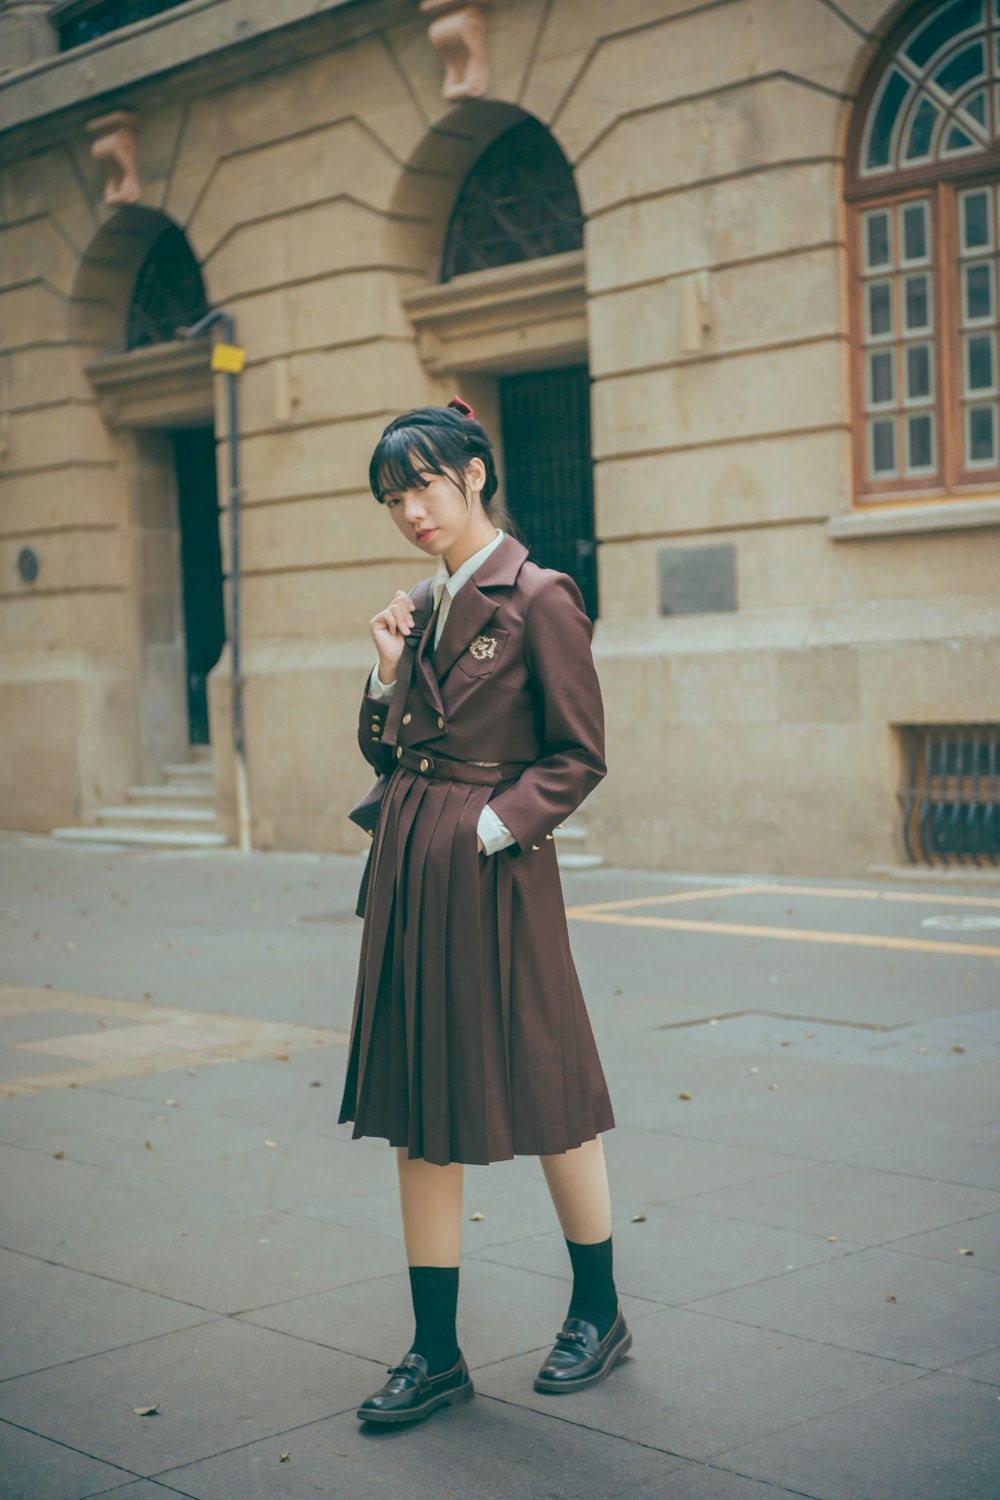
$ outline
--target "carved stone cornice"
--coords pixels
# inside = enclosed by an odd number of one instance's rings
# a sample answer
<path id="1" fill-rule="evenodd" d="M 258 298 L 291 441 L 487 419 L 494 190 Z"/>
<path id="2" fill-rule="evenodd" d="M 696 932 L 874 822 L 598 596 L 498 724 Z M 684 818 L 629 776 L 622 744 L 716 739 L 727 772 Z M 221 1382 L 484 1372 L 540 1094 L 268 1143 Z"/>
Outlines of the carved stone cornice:
<path id="1" fill-rule="evenodd" d="M 420 10 L 430 18 L 428 38 L 445 65 L 445 73 L 442 89 L 443 97 L 450 102 L 482 97 L 486 93 L 488 85 L 486 10 L 495 0 L 475 0 L 475 4 L 463 0 L 420 0 Z"/>
<path id="2" fill-rule="evenodd" d="M 419 354 L 431 374 L 473 370 L 521 369 L 585 357 L 587 346 L 584 251 L 574 251 L 459 276 L 447 283 L 413 291 L 403 297 L 403 305 L 417 332 Z"/>
<path id="3" fill-rule="evenodd" d="M 215 414 L 211 367 L 211 338 L 180 340 L 141 348 L 125 353 L 104 355 L 88 364 L 86 371 L 94 387 L 102 417 L 111 429 L 158 428 L 211 423 Z"/>
<path id="4" fill-rule="evenodd" d="M 142 197 L 136 155 L 136 130 L 138 118 L 134 112 L 119 110 L 86 122 L 86 132 L 94 137 L 90 149 L 92 157 L 98 162 L 105 174 L 103 201 L 106 207 L 137 203 Z"/>

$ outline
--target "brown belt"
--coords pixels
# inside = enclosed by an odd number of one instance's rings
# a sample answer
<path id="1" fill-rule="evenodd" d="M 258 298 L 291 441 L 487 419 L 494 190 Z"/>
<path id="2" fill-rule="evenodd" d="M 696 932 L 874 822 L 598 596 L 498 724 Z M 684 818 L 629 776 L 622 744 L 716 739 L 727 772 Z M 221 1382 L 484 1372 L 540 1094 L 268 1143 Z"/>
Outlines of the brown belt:
<path id="1" fill-rule="evenodd" d="M 477 785 L 494 785 L 502 781 L 516 779 L 530 762 L 500 762 L 491 764 L 461 761 L 439 755 L 435 756 L 419 749 L 397 746 L 396 753 L 397 766 L 430 778 L 462 782 Z"/>

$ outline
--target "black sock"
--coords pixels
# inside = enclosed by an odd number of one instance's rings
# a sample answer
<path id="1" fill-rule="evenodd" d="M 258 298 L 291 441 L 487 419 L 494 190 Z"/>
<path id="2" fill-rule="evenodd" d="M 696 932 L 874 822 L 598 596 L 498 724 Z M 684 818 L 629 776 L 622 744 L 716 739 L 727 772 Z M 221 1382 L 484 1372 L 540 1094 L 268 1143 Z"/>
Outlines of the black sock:
<path id="1" fill-rule="evenodd" d="M 612 1237 L 601 1242 L 582 1245 L 566 1240 L 574 1274 L 572 1298 L 567 1316 L 583 1319 L 595 1326 L 602 1340 L 615 1322 L 618 1310 L 618 1298 L 612 1274 Z"/>
<path id="2" fill-rule="evenodd" d="M 456 1331 L 459 1267 L 418 1266 L 408 1268 L 416 1326 L 415 1336 L 410 1352 L 418 1353 L 427 1361 L 430 1375 L 440 1374 L 454 1366 L 459 1358 Z"/>

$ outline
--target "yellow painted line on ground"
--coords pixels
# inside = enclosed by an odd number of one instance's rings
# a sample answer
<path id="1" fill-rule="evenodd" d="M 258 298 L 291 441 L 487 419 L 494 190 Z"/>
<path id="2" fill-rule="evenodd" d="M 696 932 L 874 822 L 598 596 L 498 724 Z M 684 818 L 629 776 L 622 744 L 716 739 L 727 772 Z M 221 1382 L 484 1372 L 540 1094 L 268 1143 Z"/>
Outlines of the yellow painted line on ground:
<path id="1" fill-rule="evenodd" d="M 1000 898 L 923 892 L 870 890 L 859 888 L 825 887 L 785 884 L 765 884 L 761 883 L 703 889 L 673 893 L 666 895 L 590 904 L 574 908 L 575 912 L 590 911 L 597 912 L 619 910 L 640 906 L 683 902 L 693 900 L 754 894 L 794 895 L 807 897 L 878 901 L 893 901 L 941 905 L 977 906 L 1000 909 Z"/>
<path id="2" fill-rule="evenodd" d="M 931 940 L 910 939 L 879 935 L 846 933 L 831 931 L 797 929 L 729 923 L 690 921 L 655 917 L 621 916 L 585 907 L 567 909 L 567 918 L 580 921 L 655 928 L 715 935 L 724 935 L 917 952 L 1000 958 L 1000 947 Z"/>
<path id="3" fill-rule="evenodd" d="M 696 900 L 764 892 L 775 889 L 775 887 L 763 884 L 746 884 L 737 886 L 724 886 L 671 893 L 667 895 L 642 898 L 633 898 L 612 902 L 596 903 L 574 908 L 575 911 L 611 911 L 643 905 L 675 903 Z"/>
<path id="4" fill-rule="evenodd" d="M 0 985 L 0 1016 L 8 1017 L 50 1011 L 89 1014 L 124 1023 L 95 1031 L 10 1043 L 11 1050 L 68 1059 L 72 1065 L 36 1075 L 0 1078 L 0 1094 L 7 1097 L 69 1087 L 85 1087 L 115 1079 L 150 1075 L 182 1068 L 197 1068 L 240 1059 L 265 1058 L 318 1047 L 347 1044 L 347 1035 L 331 1029 L 252 1019 L 229 1014 L 204 1012 L 109 997 L 92 996 L 54 990 Z"/>

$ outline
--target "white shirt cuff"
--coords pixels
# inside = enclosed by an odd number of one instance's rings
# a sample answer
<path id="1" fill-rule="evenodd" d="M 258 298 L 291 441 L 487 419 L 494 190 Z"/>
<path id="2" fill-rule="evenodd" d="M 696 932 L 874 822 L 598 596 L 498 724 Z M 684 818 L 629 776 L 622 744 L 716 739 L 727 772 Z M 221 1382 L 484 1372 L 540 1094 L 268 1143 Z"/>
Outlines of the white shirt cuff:
<path id="1" fill-rule="evenodd" d="M 506 827 L 494 811 L 487 804 L 482 810 L 478 819 L 477 832 L 484 846 L 484 852 L 488 855 L 494 854 L 516 842 L 514 836 Z"/>
<path id="2" fill-rule="evenodd" d="M 379 677 L 377 664 L 372 672 L 369 680 L 368 691 L 369 695 L 376 699 L 384 699 L 392 697 L 396 683 L 384 684 Z"/>

